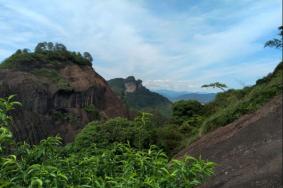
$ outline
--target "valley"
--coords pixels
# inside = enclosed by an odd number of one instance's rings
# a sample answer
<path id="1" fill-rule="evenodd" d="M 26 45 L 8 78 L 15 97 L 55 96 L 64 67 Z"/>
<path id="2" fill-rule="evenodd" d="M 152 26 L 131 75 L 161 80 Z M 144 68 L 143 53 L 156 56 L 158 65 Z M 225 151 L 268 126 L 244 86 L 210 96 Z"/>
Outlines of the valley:
<path id="1" fill-rule="evenodd" d="M 134 186 L 141 187 L 154 184 L 175 187 L 194 187 L 198 185 L 202 187 L 240 187 L 244 186 L 253 187 L 279 186 L 282 174 L 278 166 L 282 165 L 280 143 L 282 144 L 282 89 L 282 61 L 273 72 L 258 80 L 255 85 L 241 89 L 231 89 L 214 95 L 214 100 L 204 102 L 196 100 L 182 100 L 171 102 L 160 94 L 150 91 L 142 85 L 142 81 L 130 76 L 125 79 L 118 78 L 107 81 L 91 68 L 91 60 L 77 52 L 68 51 L 64 45 L 63 49 L 49 48 L 39 43 L 47 48 L 38 50 L 37 46 L 33 52 L 18 51 L 3 62 L 0 67 L 0 101 L 1 127 L 0 138 L 1 158 L 0 183 L 5 187 L 12 187 L 17 185 L 47 187 L 47 182 L 52 182 L 51 187 L 65 187 L 89 185 L 96 187 Z M 30 173 L 29 179 L 20 178 Z M 79 172 L 81 177 L 74 177 Z M 72 168 L 76 165 L 77 171 Z M 64 167 L 68 163 L 68 168 Z"/>
<path id="2" fill-rule="evenodd" d="M 77 1 L 45 0 L 0 0 L 0 188 L 283 188 L 282 158 L 283 82 L 283 46 L 282 1 L 278 0 L 206 0 L 83 0 Z"/>

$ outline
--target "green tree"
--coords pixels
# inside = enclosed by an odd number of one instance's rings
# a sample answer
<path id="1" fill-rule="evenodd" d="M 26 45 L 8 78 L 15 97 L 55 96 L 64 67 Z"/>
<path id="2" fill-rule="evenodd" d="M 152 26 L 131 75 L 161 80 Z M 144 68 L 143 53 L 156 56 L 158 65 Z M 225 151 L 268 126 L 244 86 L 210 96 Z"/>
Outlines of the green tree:
<path id="1" fill-rule="evenodd" d="M 83 55 L 83 57 L 89 61 L 90 62 L 94 61 L 93 60 L 93 59 L 90 53 L 88 52 L 84 52 Z"/>
<path id="2" fill-rule="evenodd" d="M 48 49 L 47 44 L 48 46 L 47 42 L 41 42 L 37 44 L 34 50 L 36 52 L 41 52 L 49 50 Z"/>
<path id="3" fill-rule="evenodd" d="M 154 188 L 167 187 L 194 188 L 203 183 L 207 178 L 213 174 L 214 163 L 186 156 L 181 160 L 170 160 L 165 153 L 152 144 L 148 149 L 140 150 L 134 149 L 128 144 L 118 143 L 125 141 L 120 139 L 120 133 L 126 133 L 124 130 L 119 133 L 115 128 L 118 124 L 122 128 L 127 127 L 129 122 L 125 119 L 120 118 L 116 119 L 107 123 L 112 132 L 107 135 L 107 139 L 111 139 L 113 135 L 117 143 L 108 144 L 107 147 L 99 147 L 89 139 L 87 146 L 82 143 L 78 146 L 80 150 L 73 149 L 73 145 L 62 146 L 60 137 L 50 137 L 41 141 L 40 144 L 31 146 L 25 143 L 16 145 L 8 152 L 2 152 L 12 147 L 6 144 L 12 139 L 12 135 L 8 128 L 4 127 L 0 123 L 0 187 L 28 187 L 32 188 L 75 187 L 112 188 L 131 187 L 150 187 Z M 8 116 L 7 112 L 12 109 L 19 103 L 11 101 L 13 97 L 0 100 L 1 107 L 0 116 Z M 145 113 L 140 119 L 142 124 L 146 124 L 148 118 Z M 97 131 L 99 127 L 96 127 L 87 133 L 92 134 Z M 80 138 L 82 141 L 90 137 Z M 95 136 L 103 136 L 97 133 Z M 104 130 L 105 126 L 100 128 Z M 5 124 L 9 124 L 8 120 Z"/>
<path id="4" fill-rule="evenodd" d="M 67 50 L 66 46 L 60 43 L 56 43 L 54 47 L 54 50 L 57 51 L 67 51 Z"/>
<path id="5" fill-rule="evenodd" d="M 25 47 L 22 51 L 22 53 L 26 54 L 30 53 L 30 49 L 26 48 Z"/>
<path id="6" fill-rule="evenodd" d="M 53 51 L 54 49 L 54 44 L 52 42 L 48 42 L 47 45 L 47 47 L 49 51 Z"/>
<path id="7" fill-rule="evenodd" d="M 223 83 L 217 82 L 213 82 L 215 83 L 205 84 L 200 87 L 205 88 L 211 87 L 215 89 L 215 88 L 222 89 L 220 90 L 225 91 L 224 87 L 225 88 L 227 88 L 227 85 Z"/>
<path id="8" fill-rule="evenodd" d="M 180 123 L 180 124 L 190 118 L 197 115 L 202 115 L 203 113 L 203 106 L 200 102 L 193 100 L 180 100 L 182 101 L 178 101 L 173 104 L 173 118 L 176 123 Z"/>
<path id="9" fill-rule="evenodd" d="M 23 50 L 19 49 L 14 53 L 17 55 L 21 54 L 23 52 L 21 51 Z"/>
<path id="10" fill-rule="evenodd" d="M 266 42 L 264 46 L 265 47 L 273 47 L 279 49 L 281 48 L 282 50 L 283 44 L 282 38 L 283 36 L 283 26 L 281 26 L 278 28 L 279 30 L 280 31 L 278 35 L 280 36 L 279 39 L 275 38 Z"/>

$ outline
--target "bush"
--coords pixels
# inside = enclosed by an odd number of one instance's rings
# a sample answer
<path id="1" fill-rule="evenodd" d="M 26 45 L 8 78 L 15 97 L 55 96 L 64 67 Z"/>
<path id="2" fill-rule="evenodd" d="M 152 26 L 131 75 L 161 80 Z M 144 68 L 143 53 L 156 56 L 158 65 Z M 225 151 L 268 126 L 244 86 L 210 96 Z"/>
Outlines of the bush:
<path id="1" fill-rule="evenodd" d="M 92 187 L 96 188 L 125 187 L 176 187 L 185 188 L 196 187 L 205 181 L 207 177 L 213 174 L 214 163 L 205 161 L 186 156 L 183 160 L 175 160 L 169 161 L 168 157 L 154 145 L 145 150 L 138 150 L 133 148 L 128 144 L 114 143 L 116 144 L 109 144 L 107 148 L 97 147 L 89 138 L 98 139 L 92 135 L 97 135 L 98 124 L 93 123 L 84 130 L 85 134 L 80 134 L 76 140 L 76 144 L 81 144 L 78 152 L 74 150 L 69 146 L 62 146 L 60 137 L 50 137 L 41 141 L 39 145 L 31 146 L 27 144 L 20 144 L 8 154 L 0 153 L 0 187 L 53 187 Z M 104 126 L 113 128 L 118 125 L 121 129 L 129 126 L 129 122 L 121 117 L 107 122 Z M 2 149 L 4 143 L 11 138 L 11 133 L 1 122 L 0 127 L 4 131 L 0 131 L 0 148 Z M 6 113 L 14 104 L 6 100 L 1 100 L 0 117 L 8 115 Z M 148 120 L 146 114 L 137 119 L 139 126 L 147 126 Z M 116 136 L 117 141 L 121 138 L 120 132 Z M 4 118 L 5 124 L 9 124 L 8 118 Z M 115 135 L 115 131 L 108 130 L 110 134 Z M 83 138 L 88 139 L 85 143 Z"/>
<path id="2" fill-rule="evenodd" d="M 177 125 L 172 125 L 168 124 L 170 125 L 164 125 L 166 126 L 157 129 L 156 132 L 157 140 L 157 145 L 161 147 L 169 156 L 172 156 L 178 152 L 180 148 L 182 141 L 184 138 L 184 134 L 182 134 L 179 130 L 179 126 Z"/>
<path id="3" fill-rule="evenodd" d="M 133 122 L 124 118 L 119 117 L 117 118 L 111 119 L 105 122 L 92 122 L 87 125 L 77 136 L 74 143 L 76 149 L 82 146 L 89 146 L 94 143 L 99 147 L 106 147 L 111 144 L 116 142 L 121 143 L 129 144 L 133 147 L 141 149 L 145 148 L 149 148 L 150 144 L 154 144 L 154 126 L 151 120 L 151 115 L 147 113 L 141 113 Z"/>
<path id="4" fill-rule="evenodd" d="M 203 113 L 203 106 L 200 102 L 193 100 L 180 100 L 182 101 L 175 102 L 173 105 L 173 118 L 175 123 L 181 124 L 189 118 L 194 116 L 197 115 L 202 115 Z"/>

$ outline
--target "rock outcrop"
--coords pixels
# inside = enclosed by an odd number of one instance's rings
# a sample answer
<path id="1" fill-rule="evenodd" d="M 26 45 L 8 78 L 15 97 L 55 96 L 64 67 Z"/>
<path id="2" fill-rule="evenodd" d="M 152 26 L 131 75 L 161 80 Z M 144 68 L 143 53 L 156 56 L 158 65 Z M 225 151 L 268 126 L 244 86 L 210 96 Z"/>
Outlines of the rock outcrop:
<path id="1" fill-rule="evenodd" d="M 60 66 L 54 66 L 48 62 L 35 62 L 31 63 L 21 63 L 20 67 L 16 68 L 0 69 L 0 97 L 5 97 L 14 94 L 16 95 L 16 100 L 21 102 L 23 106 L 12 112 L 13 118 L 13 122 L 12 131 L 17 141 L 26 141 L 34 145 L 47 136 L 59 134 L 63 138 L 64 142 L 68 142 L 72 141 L 77 132 L 88 122 L 100 118 L 109 118 L 119 116 L 127 116 L 127 110 L 120 100 L 112 91 L 105 80 L 93 70 L 92 66 L 86 65 L 80 65 L 69 62 L 65 64 L 61 62 Z"/>
<path id="2" fill-rule="evenodd" d="M 108 81 L 108 83 L 113 91 L 124 101 L 124 103 L 128 105 L 132 112 L 139 111 L 143 111 L 157 114 L 167 118 L 171 116 L 171 102 L 165 97 L 157 93 L 151 91 L 144 86 L 142 84 L 142 80 L 137 79 L 137 81 L 134 76 L 130 76 L 126 78 L 115 78 Z"/>
<path id="3" fill-rule="evenodd" d="M 250 188 L 282 187 L 282 95 L 281 95 L 274 98 L 260 109 L 254 113 L 246 115 L 232 123 L 207 134 L 195 142 L 175 156 L 176 158 L 180 158 L 187 154 L 204 159 L 212 161 L 217 163 L 214 176 L 210 178 L 206 184 L 201 186 L 203 188 L 237 188 L 241 187 Z"/>

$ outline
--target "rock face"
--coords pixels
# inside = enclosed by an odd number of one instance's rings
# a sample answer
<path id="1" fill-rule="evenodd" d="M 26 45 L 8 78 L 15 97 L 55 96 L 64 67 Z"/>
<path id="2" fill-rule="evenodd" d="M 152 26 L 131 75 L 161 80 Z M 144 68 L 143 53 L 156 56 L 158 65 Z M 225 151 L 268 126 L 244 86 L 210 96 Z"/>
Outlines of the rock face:
<path id="1" fill-rule="evenodd" d="M 127 111 L 125 107 L 112 91 L 105 80 L 93 70 L 91 66 L 83 65 L 85 66 L 68 63 L 67 65 L 54 69 L 48 64 L 36 67 L 29 67 L 29 65 L 25 65 L 20 69 L 4 69 L 0 70 L 0 97 L 5 97 L 15 93 L 16 100 L 21 102 L 23 106 L 12 112 L 14 120 L 13 121 L 12 131 L 16 140 L 24 140 L 32 144 L 38 143 L 42 139 L 48 136 L 58 134 L 63 137 L 64 142 L 68 142 L 72 141 L 76 133 L 88 122 L 99 118 L 108 118 L 118 116 L 127 116 Z"/>
<path id="2" fill-rule="evenodd" d="M 124 81 L 125 93 L 133 93 L 137 91 L 139 89 L 143 87 L 142 85 L 142 81 L 140 80 L 134 80 L 136 79 L 132 76 L 127 77 Z"/>
<path id="3" fill-rule="evenodd" d="M 201 186 L 203 188 L 237 188 L 241 187 L 248 188 L 260 187 L 264 188 L 269 187 L 282 187 L 282 95 L 281 95 L 274 98 L 268 103 L 256 112 L 245 116 L 234 122 L 224 127 L 222 127 L 206 135 L 179 153 L 175 158 L 180 158 L 186 154 L 187 154 L 197 157 L 201 155 L 202 159 L 206 159 L 217 163 L 214 176 L 210 178 L 206 184 Z"/>
<path id="4" fill-rule="evenodd" d="M 130 76 L 126 78 L 115 78 L 108 81 L 108 83 L 113 91 L 125 102 L 132 111 L 142 111 L 159 114 L 160 115 L 164 117 L 170 117 L 172 112 L 171 111 L 171 102 L 165 97 L 157 93 L 151 91 L 142 85 L 142 81 L 138 79 L 136 80 L 134 76 Z"/>

